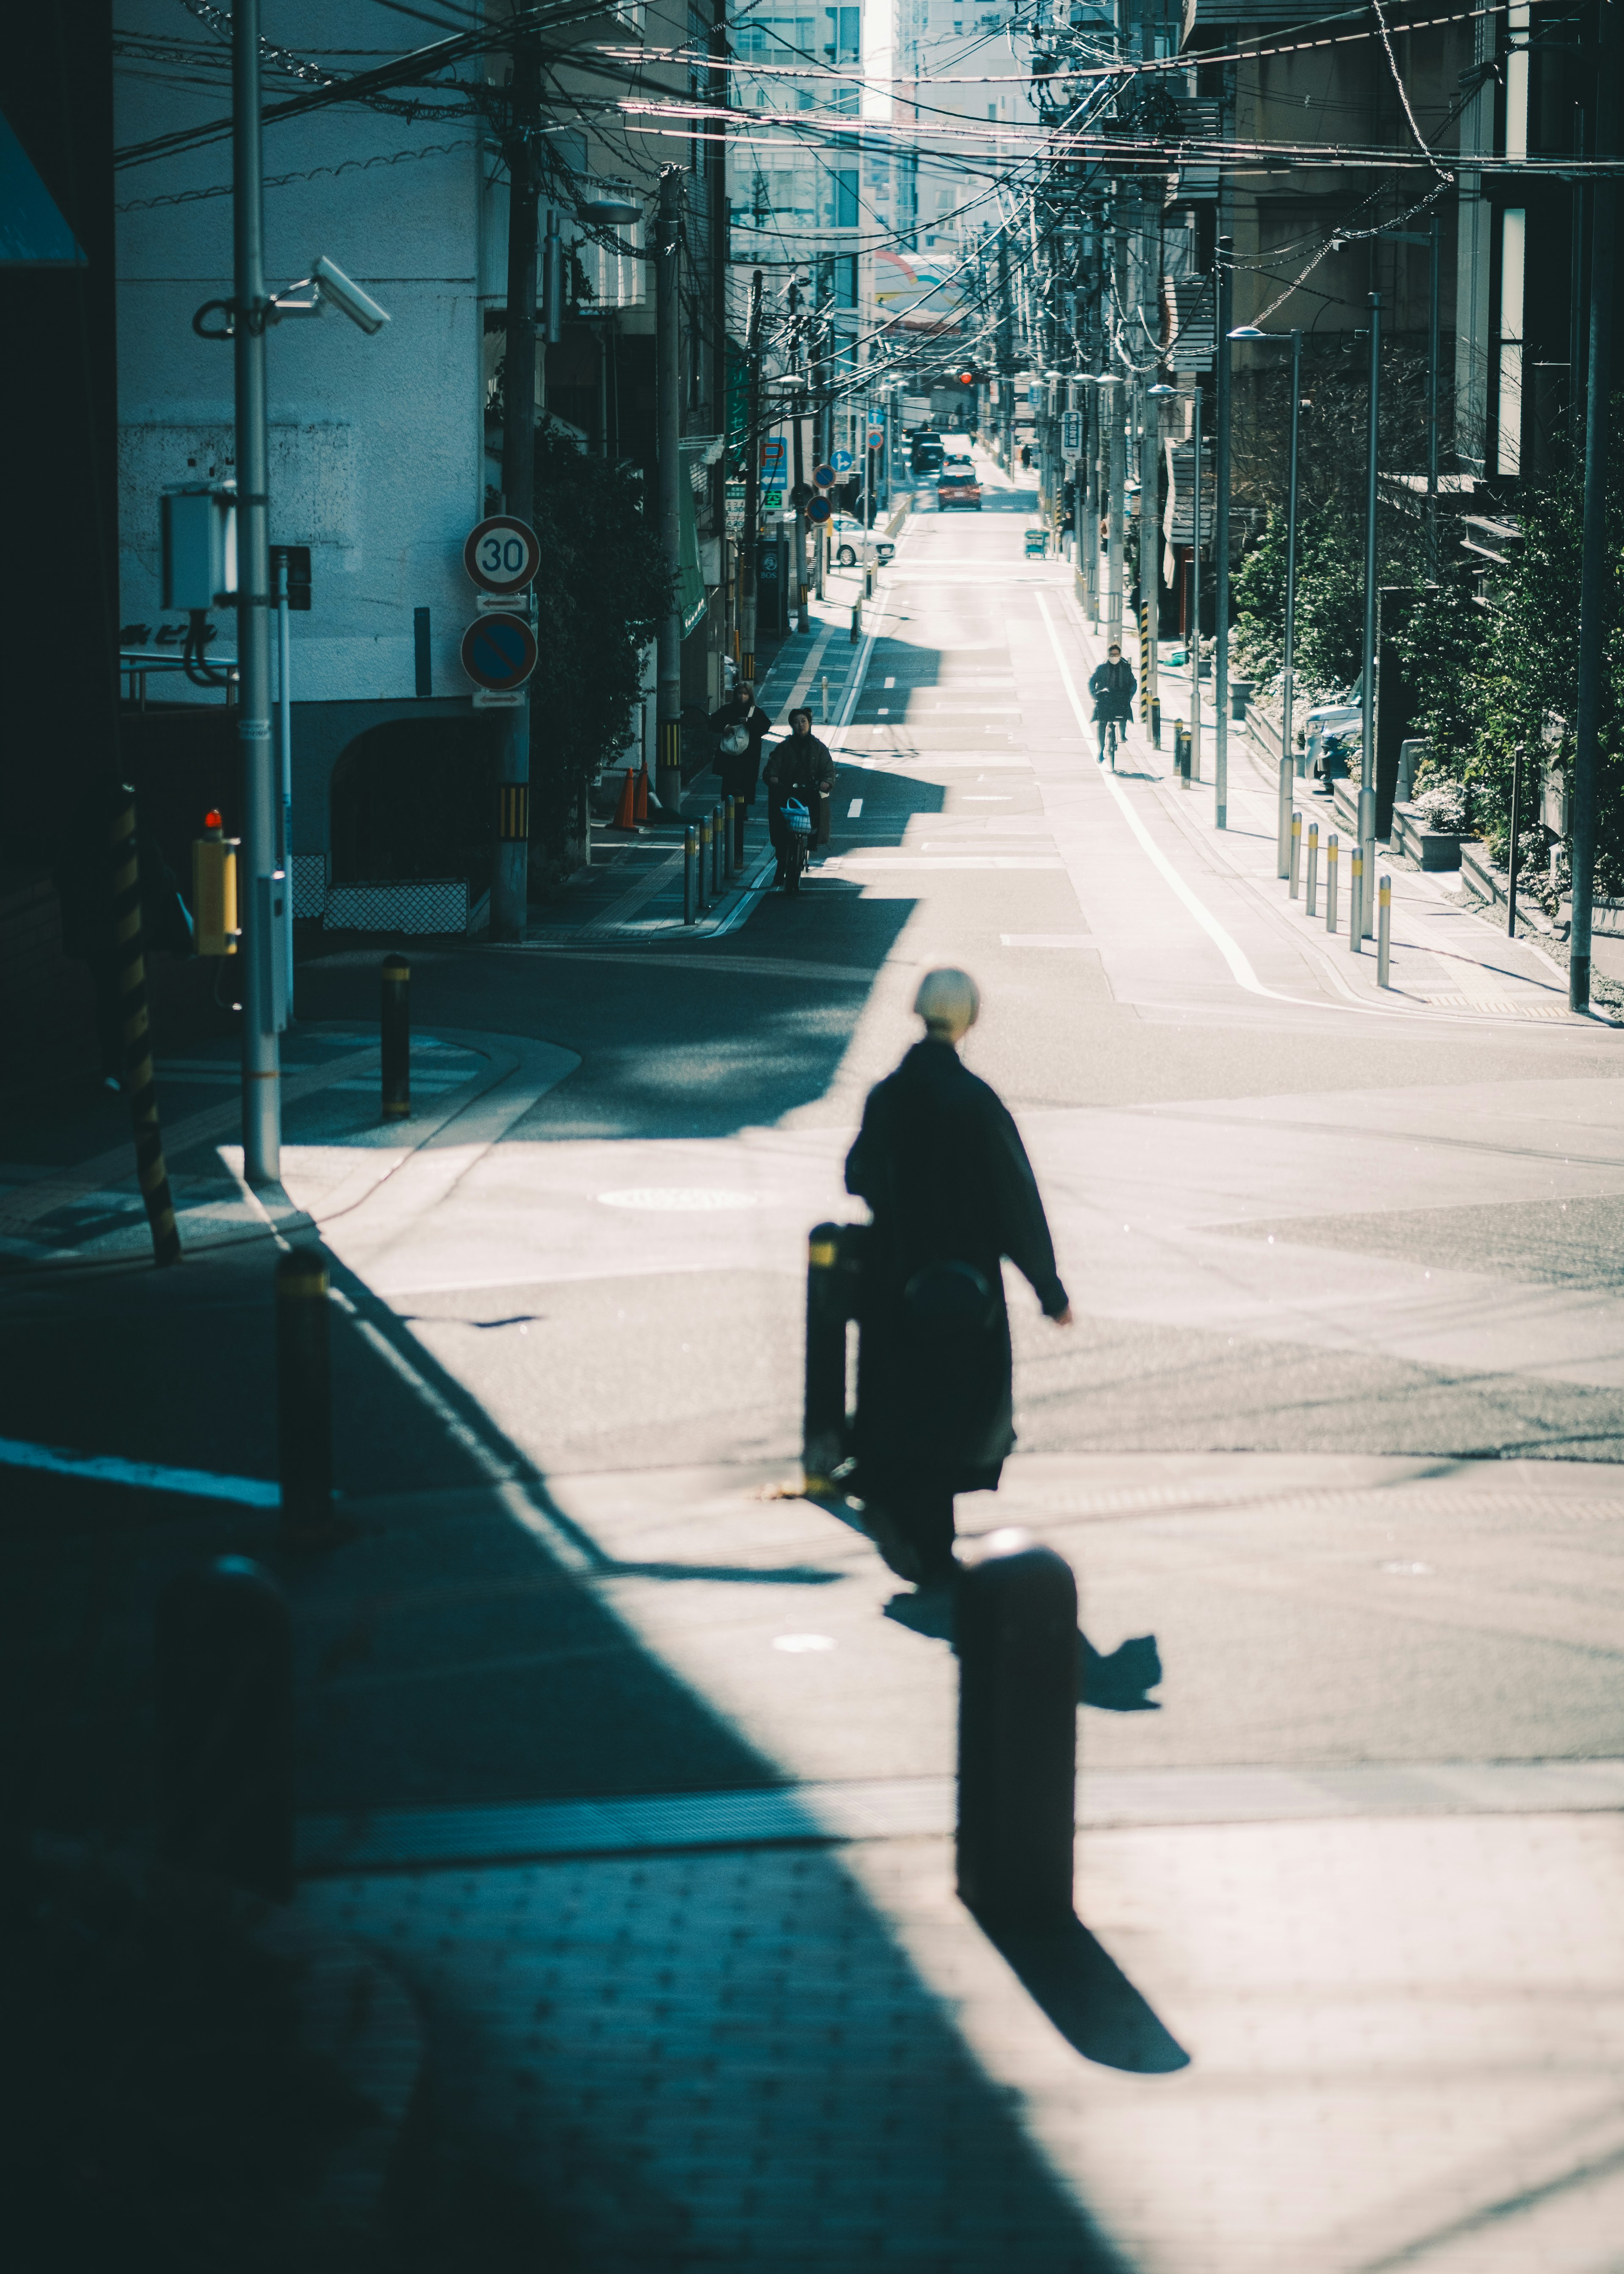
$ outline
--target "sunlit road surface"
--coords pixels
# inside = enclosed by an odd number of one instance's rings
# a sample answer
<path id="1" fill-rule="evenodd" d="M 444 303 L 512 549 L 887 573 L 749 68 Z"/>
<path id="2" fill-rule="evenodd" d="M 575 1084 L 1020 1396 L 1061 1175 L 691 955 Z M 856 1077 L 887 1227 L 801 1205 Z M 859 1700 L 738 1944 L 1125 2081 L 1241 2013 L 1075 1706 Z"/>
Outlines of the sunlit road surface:
<path id="1" fill-rule="evenodd" d="M 1133 2265 L 1169 2274 L 1611 2267 L 1624 2233 L 1621 1568 L 1624 1506 L 1624 1036 L 1565 1016 L 1559 978 L 1419 880 L 1407 885 L 1397 1001 L 1273 884 L 1273 785 L 1235 737 L 1228 839 L 1136 731 L 1113 781 L 1095 764 L 1085 682 L 1100 654 L 1061 565 L 1023 559 L 1021 501 L 990 473 L 986 513 L 913 521 L 866 619 L 861 682 L 841 725 L 834 844 L 797 903 L 771 897 L 718 948 L 553 962 L 525 949 L 448 974 L 441 1016 L 534 1033 L 583 1059 L 494 1145 L 417 1157 L 328 1234 L 335 1251 L 548 1481 L 558 1519 L 532 1517 L 538 1555 L 575 1554 L 577 1579 L 834 1841 L 793 1874 L 766 1816 L 730 1815 L 698 1757 L 620 1776 L 618 1793 L 664 1792 L 675 1816 L 567 1818 L 572 1661 L 558 1654 L 559 1734 L 508 1786 L 408 1795 L 378 1818 L 372 1877 L 316 1880 L 304 1900 L 394 1939 L 439 2001 L 483 2015 L 464 2081 L 527 2182 L 565 2207 L 603 2263 Z M 1072 1558 L 1096 1642 L 1155 1630 L 1167 1668 L 1157 1712 L 1084 1714 L 1079 1911 L 1189 2063 L 1145 2074 L 1069 2045 L 951 1900 L 954 1660 L 850 1522 L 793 1497 L 806 1228 L 848 1211 L 840 1171 L 866 1089 L 915 1035 L 908 1007 L 921 969 L 945 960 L 977 975 L 985 1006 L 966 1054 L 1018 1114 L 1043 1187 L 1079 1323 L 1057 1333 L 1014 1285 L 1020 1446 L 998 1499 L 961 1502 L 964 1529 L 1025 1523 Z M 861 2053 L 819 2053 L 815 2025 L 843 1962 Z M 885 2149 L 880 2022 L 897 2029 L 906 2152 Z M 385 1714 L 434 1668 L 358 1675 L 346 1711 Z M 633 2189 L 615 2206 L 621 2093 L 648 2097 Z M 778 1971 L 730 1973 L 728 1936 L 771 1920 Z M 485 1975 L 497 1914 L 523 1921 L 500 1999 Z M 640 2259 L 665 2206 L 695 2255 Z"/>

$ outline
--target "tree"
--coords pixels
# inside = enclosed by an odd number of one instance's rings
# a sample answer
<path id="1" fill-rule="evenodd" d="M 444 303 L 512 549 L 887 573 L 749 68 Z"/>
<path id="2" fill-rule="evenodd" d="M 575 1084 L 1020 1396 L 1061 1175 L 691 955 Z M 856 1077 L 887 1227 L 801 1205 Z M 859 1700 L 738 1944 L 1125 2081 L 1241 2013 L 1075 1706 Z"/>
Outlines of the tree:
<path id="1" fill-rule="evenodd" d="M 1550 475 L 1528 482 L 1517 509 L 1522 538 L 1507 568 L 1495 571 L 1485 606 L 1473 591 L 1468 564 L 1455 566 L 1419 604 L 1399 643 L 1408 674 L 1423 695 L 1419 725 L 1429 744 L 1429 779 L 1458 781 L 1467 792 L 1472 822 L 1497 849 L 1508 832 L 1514 749 L 1519 744 L 1566 772 L 1572 769 L 1577 681 L 1579 568 L 1583 498 L 1583 463 L 1577 453 L 1564 446 Z M 1597 790 L 1597 883 L 1605 892 L 1624 890 L 1624 398 L 1616 403 L 1607 487 L 1606 585 Z M 1538 765 L 1525 767 L 1521 827 L 1534 822 L 1539 794 Z"/>
<path id="2" fill-rule="evenodd" d="M 627 746 L 641 693 L 643 653 L 666 605 L 667 575 L 655 530 L 643 511 L 642 476 L 635 467 L 585 454 L 570 437 L 545 427 L 538 432 L 533 517 L 543 553 L 536 590 L 540 659 L 532 683 L 532 830 L 553 862 L 561 865 L 566 835 L 574 828 L 582 784 Z"/>

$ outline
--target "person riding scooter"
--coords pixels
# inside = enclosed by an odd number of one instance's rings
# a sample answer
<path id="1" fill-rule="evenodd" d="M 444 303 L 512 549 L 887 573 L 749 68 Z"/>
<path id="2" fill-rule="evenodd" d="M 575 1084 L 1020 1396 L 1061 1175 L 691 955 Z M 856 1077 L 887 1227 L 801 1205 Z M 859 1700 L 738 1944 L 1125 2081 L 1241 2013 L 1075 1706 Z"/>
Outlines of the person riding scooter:
<path id="1" fill-rule="evenodd" d="M 770 754 L 763 772 L 770 832 L 777 858 L 776 887 L 791 890 L 799 877 L 800 860 L 794 833 L 786 817 L 785 809 L 793 798 L 801 802 L 812 818 L 812 833 L 816 836 L 817 800 L 833 789 L 835 764 L 826 746 L 811 733 L 811 712 L 803 707 L 789 712 L 790 735 Z"/>

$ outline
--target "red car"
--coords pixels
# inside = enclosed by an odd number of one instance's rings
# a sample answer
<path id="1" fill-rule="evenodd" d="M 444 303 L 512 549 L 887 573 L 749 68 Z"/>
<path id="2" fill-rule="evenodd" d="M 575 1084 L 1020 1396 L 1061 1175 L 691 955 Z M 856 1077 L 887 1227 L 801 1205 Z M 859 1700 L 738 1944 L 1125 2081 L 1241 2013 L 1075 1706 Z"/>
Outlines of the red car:
<path id="1" fill-rule="evenodd" d="M 966 461 L 954 461 L 946 464 L 937 478 L 936 485 L 938 509 L 962 508 L 981 511 L 982 505 L 982 493 L 972 466 Z"/>

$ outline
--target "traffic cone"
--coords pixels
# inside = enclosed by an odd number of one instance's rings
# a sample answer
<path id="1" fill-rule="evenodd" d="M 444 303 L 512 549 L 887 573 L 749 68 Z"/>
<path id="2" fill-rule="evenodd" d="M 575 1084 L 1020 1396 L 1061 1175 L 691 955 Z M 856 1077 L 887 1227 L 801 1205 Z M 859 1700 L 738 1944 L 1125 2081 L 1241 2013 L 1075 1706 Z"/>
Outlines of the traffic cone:
<path id="1" fill-rule="evenodd" d="M 616 829 L 630 830 L 635 826 L 635 794 L 633 768 L 629 764 L 626 769 L 624 780 L 613 825 Z"/>
<path id="2" fill-rule="evenodd" d="M 645 761 L 639 770 L 635 787 L 635 819 L 637 824 L 644 823 L 648 817 L 650 785 Z"/>

